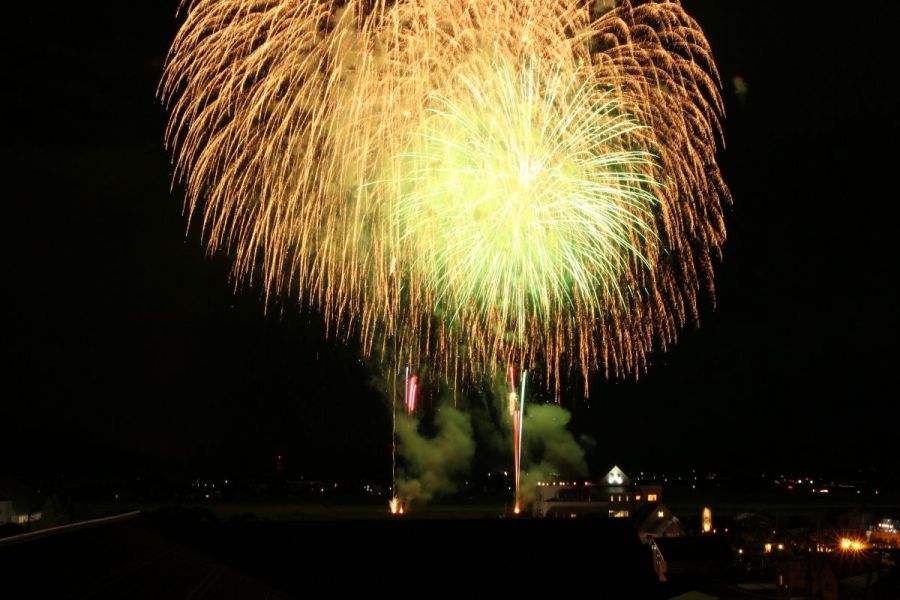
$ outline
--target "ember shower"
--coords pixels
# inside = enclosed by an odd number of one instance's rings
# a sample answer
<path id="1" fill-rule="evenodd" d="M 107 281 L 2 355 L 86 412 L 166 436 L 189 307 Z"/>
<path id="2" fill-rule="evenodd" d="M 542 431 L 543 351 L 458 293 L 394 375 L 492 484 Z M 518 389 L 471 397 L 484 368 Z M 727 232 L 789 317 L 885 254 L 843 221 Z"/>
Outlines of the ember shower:
<path id="1" fill-rule="evenodd" d="M 269 296 L 293 294 L 322 311 L 335 333 L 360 336 L 364 351 L 400 364 L 426 362 L 453 380 L 470 381 L 495 368 L 540 366 L 548 386 L 558 385 L 560 373 L 576 370 L 585 378 L 600 367 L 609 375 L 635 374 L 646 368 L 649 351 L 672 343 L 680 326 L 697 318 L 697 295 L 712 291 L 712 268 L 725 239 L 722 207 L 730 200 L 715 159 L 723 109 L 717 72 L 704 34 L 678 2 L 583 2 L 559 0 L 346 0 L 197 0 L 185 2 L 186 16 L 168 57 L 160 92 L 171 109 L 167 140 L 174 152 L 176 173 L 186 183 L 188 214 L 200 221 L 209 249 L 232 252 L 237 281 L 258 281 Z"/>

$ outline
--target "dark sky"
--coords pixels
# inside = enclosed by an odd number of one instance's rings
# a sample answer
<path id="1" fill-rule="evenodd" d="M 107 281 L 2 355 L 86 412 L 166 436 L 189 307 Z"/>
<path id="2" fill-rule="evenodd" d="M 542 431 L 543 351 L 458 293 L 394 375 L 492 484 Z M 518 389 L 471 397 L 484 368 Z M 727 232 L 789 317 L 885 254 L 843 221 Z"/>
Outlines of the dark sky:
<path id="1" fill-rule="evenodd" d="M 4 195 L 4 389 L 0 406 L 0 473 L 122 473 L 136 470 L 224 471 L 267 467 L 274 452 L 285 452 L 296 471 L 342 477 L 386 477 L 389 465 L 390 418 L 352 344 L 326 339 L 320 318 L 288 304 L 265 315 L 257 289 L 232 290 L 228 256 L 207 257 L 195 231 L 185 234 L 181 189 L 170 190 L 169 157 L 162 147 L 165 113 L 154 96 L 164 55 L 177 27 L 176 0 L 70 3 L 62 9 L 41 2 L 6 14 L 3 41 Z M 703 304 L 700 328 L 689 327 L 639 382 L 594 382 L 590 402 L 566 396 L 577 430 L 598 440 L 590 458 L 597 469 L 613 461 L 626 468 L 701 468 L 747 470 L 765 468 L 898 467 L 891 465 L 900 413 L 894 398 L 898 295 L 893 289 L 895 226 L 889 215 L 897 197 L 897 54 L 892 27 L 898 22 L 898 4 L 887 0 L 834 10 L 819 2 L 697 0 L 685 3 L 709 36 L 725 84 L 727 149 L 720 156 L 733 195 L 724 260 L 717 270 L 717 305 Z M 745 79 L 748 90 L 742 101 L 734 92 L 733 77 Z"/>

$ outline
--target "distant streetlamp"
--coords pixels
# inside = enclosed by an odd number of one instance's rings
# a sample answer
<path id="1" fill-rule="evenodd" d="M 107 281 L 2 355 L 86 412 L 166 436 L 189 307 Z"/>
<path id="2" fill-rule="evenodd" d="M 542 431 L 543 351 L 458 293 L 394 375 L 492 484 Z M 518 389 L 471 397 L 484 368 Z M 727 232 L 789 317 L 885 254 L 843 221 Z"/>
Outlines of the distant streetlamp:
<path id="1" fill-rule="evenodd" d="M 842 538 L 840 541 L 840 549 L 844 551 L 859 552 L 865 549 L 865 544 L 861 541 L 856 539 L 846 538 Z"/>

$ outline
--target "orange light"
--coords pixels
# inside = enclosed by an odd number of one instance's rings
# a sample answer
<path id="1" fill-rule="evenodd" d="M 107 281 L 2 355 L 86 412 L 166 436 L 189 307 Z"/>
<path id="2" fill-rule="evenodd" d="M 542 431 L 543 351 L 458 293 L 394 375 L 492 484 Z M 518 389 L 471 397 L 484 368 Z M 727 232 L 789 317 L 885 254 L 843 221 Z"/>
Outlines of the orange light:
<path id="1" fill-rule="evenodd" d="M 389 502 L 389 510 L 392 515 L 403 514 L 403 507 L 398 498 L 394 497 Z"/>
<path id="2" fill-rule="evenodd" d="M 855 539 L 845 538 L 840 539 L 840 548 L 843 550 L 851 550 L 855 552 L 861 551 L 865 549 L 865 545 L 862 541 Z"/>

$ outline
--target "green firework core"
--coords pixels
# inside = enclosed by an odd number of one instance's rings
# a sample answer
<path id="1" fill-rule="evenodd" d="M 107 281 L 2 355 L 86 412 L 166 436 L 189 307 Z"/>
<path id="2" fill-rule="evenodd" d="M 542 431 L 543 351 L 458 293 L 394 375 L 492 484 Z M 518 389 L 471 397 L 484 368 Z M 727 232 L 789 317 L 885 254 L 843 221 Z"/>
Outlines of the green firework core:
<path id="1" fill-rule="evenodd" d="M 409 147 L 393 164 L 397 187 L 393 210 L 404 239 L 405 259 L 452 315 L 467 310 L 502 320 L 508 330 L 523 334 L 527 320 L 574 310 L 576 294 L 600 312 L 609 304 L 625 303 L 621 284 L 631 279 L 633 269 L 651 269 L 657 239 L 653 210 L 658 201 L 651 188 L 657 185 L 654 155 L 640 147 L 642 126 L 629 114 L 625 98 L 614 90 L 584 84 L 582 74 L 543 68 L 531 60 L 516 66 L 503 62 L 476 62 L 460 75 L 452 96 L 433 94 L 424 120 L 410 135 Z"/>

